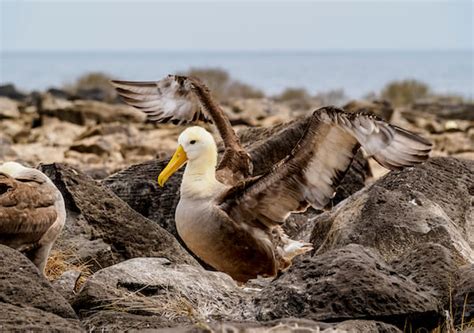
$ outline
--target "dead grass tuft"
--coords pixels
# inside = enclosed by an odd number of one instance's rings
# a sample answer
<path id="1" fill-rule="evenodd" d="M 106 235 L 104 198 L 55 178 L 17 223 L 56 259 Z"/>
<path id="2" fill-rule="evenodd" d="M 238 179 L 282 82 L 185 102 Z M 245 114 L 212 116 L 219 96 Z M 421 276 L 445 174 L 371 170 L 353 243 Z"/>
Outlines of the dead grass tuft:
<path id="1" fill-rule="evenodd" d="M 72 250 L 66 251 L 52 250 L 48 259 L 45 270 L 45 275 L 47 276 L 48 280 L 53 281 L 59 278 L 64 272 L 72 270 L 73 271 L 77 271 L 81 273 L 80 277 L 75 288 L 79 288 L 92 273 L 90 269 L 90 264 L 80 262 L 75 254 Z M 79 264 L 75 263 L 79 261 Z"/>

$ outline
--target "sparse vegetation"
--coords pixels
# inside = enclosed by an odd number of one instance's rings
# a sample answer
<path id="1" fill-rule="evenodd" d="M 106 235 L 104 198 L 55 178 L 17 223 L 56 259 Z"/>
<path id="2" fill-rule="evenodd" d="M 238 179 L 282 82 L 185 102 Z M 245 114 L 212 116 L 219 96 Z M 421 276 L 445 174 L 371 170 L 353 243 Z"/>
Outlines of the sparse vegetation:
<path id="1" fill-rule="evenodd" d="M 428 96 L 430 92 L 430 89 L 428 85 L 422 82 L 415 80 L 404 80 L 402 81 L 394 81 L 387 84 L 383 89 L 381 93 L 381 98 L 387 100 L 391 103 L 396 106 L 401 106 L 408 105 L 413 103 L 417 100 Z"/>
<path id="2" fill-rule="evenodd" d="M 307 91 L 303 88 L 287 88 L 280 94 L 276 96 L 275 95 L 275 100 L 278 101 L 284 101 L 303 100 L 310 99 L 311 97 Z"/>
<path id="3" fill-rule="evenodd" d="M 315 95 L 314 99 L 318 100 L 319 104 L 324 105 L 331 105 L 342 106 L 343 103 L 347 102 L 349 98 L 346 95 L 343 89 L 333 89 L 335 90 L 330 90 L 326 92 L 321 92 Z"/>
<path id="4" fill-rule="evenodd" d="M 115 100 L 117 95 L 116 94 L 115 89 L 111 86 L 110 81 L 112 78 L 107 74 L 100 72 L 90 72 L 92 73 L 87 73 L 79 77 L 74 83 L 65 85 L 63 88 L 72 94 L 77 95 L 81 98 L 88 99 L 87 97 L 94 99 L 102 100 L 107 102 L 111 102 Z"/>
<path id="5" fill-rule="evenodd" d="M 58 279 L 64 272 L 72 270 L 77 271 L 81 273 L 79 280 L 77 282 L 76 288 L 79 288 L 86 279 L 92 274 L 87 263 L 79 263 L 73 264 L 72 262 L 76 261 L 76 256 L 73 250 L 67 251 L 63 251 L 53 250 L 51 252 L 46 265 L 45 272 L 47 278 L 51 281 Z"/>
<path id="6" fill-rule="evenodd" d="M 218 68 L 193 68 L 183 73 L 179 73 L 182 75 L 198 77 L 200 79 L 207 85 L 217 99 L 221 101 L 224 101 L 230 98 L 260 98 L 264 97 L 263 92 L 249 85 L 233 79 L 230 76 L 226 71 Z"/>

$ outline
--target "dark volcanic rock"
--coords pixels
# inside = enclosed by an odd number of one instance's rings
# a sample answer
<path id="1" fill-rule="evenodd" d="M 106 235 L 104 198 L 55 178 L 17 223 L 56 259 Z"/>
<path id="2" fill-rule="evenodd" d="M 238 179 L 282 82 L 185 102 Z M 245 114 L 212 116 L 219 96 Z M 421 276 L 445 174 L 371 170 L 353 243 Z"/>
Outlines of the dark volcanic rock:
<path id="1" fill-rule="evenodd" d="M 169 323 L 166 319 L 158 315 L 146 315 L 134 314 L 120 311 L 106 310 L 102 310 L 102 311 L 95 313 L 90 316 L 83 319 L 82 322 L 83 326 L 87 328 L 89 332 L 141 332 L 145 330 L 151 330 L 151 332 L 170 332 L 168 327 Z M 165 327 L 167 327 L 162 331 L 158 329 Z M 175 332 L 182 332 L 184 331 L 178 330 Z"/>
<path id="2" fill-rule="evenodd" d="M 436 327 L 441 319 L 439 314 L 438 302 L 434 294 L 422 288 L 409 279 L 397 273 L 374 251 L 359 245 L 349 245 L 343 248 L 331 251 L 321 255 L 301 260 L 294 265 L 284 274 L 263 290 L 256 300 L 257 312 L 257 319 L 264 320 L 296 316 L 314 320 L 328 321 L 332 322 L 353 319 L 378 320 L 395 325 L 402 329 L 408 325 L 414 329 L 424 327 L 428 329 Z"/>
<path id="3" fill-rule="evenodd" d="M 66 319 L 54 314 L 35 308 L 27 306 L 17 306 L 0 302 L 0 332 L 56 332 L 60 333 L 65 332 L 77 333 L 75 332 L 86 332 L 80 325 L 78 319 Z"/>
<path id="4" fill-rule="evenodd" d="M 17 306 L 28 306 L 52 313 L 64 318 L 77 318 L 76 314 L 69 304 L 60 294 L 55 291 L 49 283 L 40 273 L 33 263 L 18 251 L 0 244 L 0 302 L 7 303 Z"/>
<path id="5" fill-rule="evenodd" d="M 458 263 L 448 249 L 439 244 L 431 243 L 421 243 L 391 263 L 391 264 L 397 272 L 411 279 L 417 284 L 433 291 L 437 296 L 443 308 L 448 309 L 452 291 L 453 283 L 457 278 Z"/>
<path id="6" fill-rule="evenodd" d="M 76 295 L 75 291 L 78 281 L 81 276 L 81 272 L 77 271 L 70 270 L 63 273 L 59 278 L 55 279 L 52 283 L 53 288 L 58 292 L 71 304 Z"/>
<path id="7" fill-rule="evenodd" d="M 33 264 L 21 253 L 4 245 L 0 245 L 0 332 L 23 332 L 27 331 L 58 332 L 76 332 L 83 331 L 74 311 L 68 302 L 54 289 Z"/>
<path id="8" fill-rule="evenodd" d="M 228 322 L 210 323 L 205 325 L 201 324 L 193 326 L 168 328 L 158 330 L 155 332 L 178 333 L 207 333 L 209 332 L 222 333 L 236 332 L 241 333 L 263 333 L 267 332 L 290 333 L 344 333 L 348 332 L 353 333 L 364 333 L 368 332 L 387 333 L 398 333 L 403 332 L 395 326 L 381 322 L 360 320 L 352 320 L 339 323 L 330 323 L 318 322 L 310 320 L 293 318 L 289 318 L 265 322 L 241 322 L 243 323 Z"/>
<path id="9" fill-rule="evenodd" d="M 452 309 L 454 317 L 454 322 L 457 327 L 463 323 L 466 327 L 468 323 L 474 324 L 474 263 L 461 267 L 458 273 L 459 275 L 459 279 L 455 284 L 452 298 Z"/>
<path id="10" fill-rule="evenodd" d="M 98 321 L 106 323 L 109 314 L 93 314 L 97 311 L 118 311 L 140 316 L 160 316 L 163 320 L 156 322 L 154 326 L 167 327 L 173 324 L 198 322 L 212 320 L 244 320 L 253 315 L 251 304 L 248 300 L 248 296 L 228 275 L 218 272 L 210 272 L 195 266 L 173 264 L 168 260 L 160 258 L 135 258 L 104 269 L 97 272 L 87 280 L 73 304 L 74 308 L 84 317 L 94 315 L 93 319 L 87 319 L 97 328 Z M 135 317 L 135 325 L 140 322 L 149 326 L 151 320 Z M 103 328 L 111 329 L 108 323 Z"/>
<path id="11" fill-rule="evenodd" d="M 19 101 L 26 99 L 27 95 L 17 90 L 15 86 L 12 84 L 6 84 L 4 85 L 0 85 L 0 96 L 2 96 L 10 98 Z"/>
<path id="12" fill-rule="evenodd" d="M 79 253 L 82 247 L 87 248 L 93 242 L 97 243 L 92 249 L 85 252 L 94 253 L 95 247 L 99 245 L 99 252 L 103 251 L 102 255 L 93 259 L 100 268 L 131 258 L 148 256 L 153 257 L 164 257 L 173 262 L 182 263 L 197 264 L 179 244 L 173 236 L 156 224 L 136 212 L 108 189 L 85 175 L 69 167 L 59 164 L 41 165 L 41 170 L 50 177 L 62 193 L 65 200 L 68 217 L 66 223 L 65 231 L 59 240 L 58 245 L 75 246 Z M 72 239 L 66 236 L 70 230 Z M 107 244 L 111 248 L 108 252 Z"/>
<path id="13" fill-rule="evenodd" d="M 458 262 L 474 262 L 474 252 L 472 248 L 474 241 L 474 225 L 472 200 L 474 200 L 474 162 L 452 158 L 433 158 L 424 164 L 399 171 L 393 171 L 369 187 L 357 193 L 331 211 L 318 216 L 312 221 L 315 226 L 312 235 L 312 242 L 318 254 L 353 243 L 376 248 L 387 261 L 396 260 L 401 254 L 412 252 L 420 243 L 432 243 L 439 244 L 447 248 Z"/>

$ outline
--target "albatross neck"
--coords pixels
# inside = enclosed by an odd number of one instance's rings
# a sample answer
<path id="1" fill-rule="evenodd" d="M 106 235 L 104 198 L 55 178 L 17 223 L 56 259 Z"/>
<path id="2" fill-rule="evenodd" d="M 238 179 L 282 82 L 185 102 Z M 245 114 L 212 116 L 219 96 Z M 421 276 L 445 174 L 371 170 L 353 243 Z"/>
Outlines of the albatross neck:
<path id="1" fill-rule="evenodd" d="M 213 196 L 225 186 L 216 179 L 217 152 L 209 150 L 195 159 L 188 160 L 183 176 L 183 180 L 181 186 L 181 196 L 185 197 L 204 198 L 209 196 Z"/>

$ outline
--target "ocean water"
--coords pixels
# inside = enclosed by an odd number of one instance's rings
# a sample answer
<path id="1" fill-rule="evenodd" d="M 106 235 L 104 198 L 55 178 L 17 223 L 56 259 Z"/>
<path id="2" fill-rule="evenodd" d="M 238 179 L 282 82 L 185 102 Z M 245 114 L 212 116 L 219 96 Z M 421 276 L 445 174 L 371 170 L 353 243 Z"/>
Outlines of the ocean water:
<path id="1" fill-rule="evenodd" d="M 13 83 L 19 88 L 27 91 L 58 87 L 66 83 L 71 83 L 82 74 L 93 71 L 105 72 L 116 78 L 132 80 L 156 80 L 168 74 L 186 70 L 192 67 L 215 67 L 227 70 L 233 78 L 261 89 L 268 94 L 276 94 L 288 87 L 304 87 L 312 94 L 337 89 L 343 89 L 347 96 L 354 98 L 361 97 L 371 92 L 377 92 L 390 81 L 405 79 L 415 79 L 428 83 L 434 92 L 456 94 L 469 98 L 474 98 L 474 51 L 339 51 L 337 52 L 142 52 L 38 53 L 29 52 L 15 53 L 1 53 L 0 58 L 0 83 Z"/>

